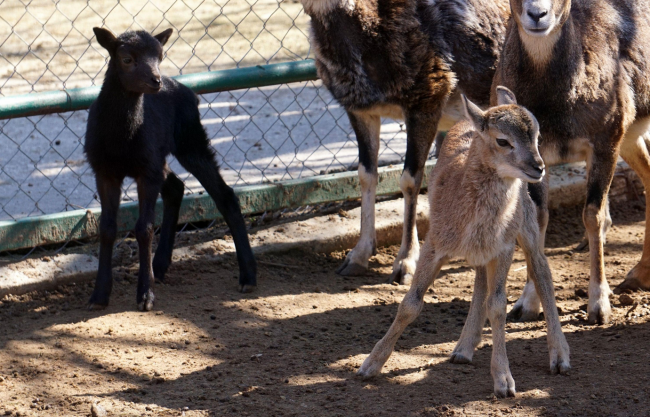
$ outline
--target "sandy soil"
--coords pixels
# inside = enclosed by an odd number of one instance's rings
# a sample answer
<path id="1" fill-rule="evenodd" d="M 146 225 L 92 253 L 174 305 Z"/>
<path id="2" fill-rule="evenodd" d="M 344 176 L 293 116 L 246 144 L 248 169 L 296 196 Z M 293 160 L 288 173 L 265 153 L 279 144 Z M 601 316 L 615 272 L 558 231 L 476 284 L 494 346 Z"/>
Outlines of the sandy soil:
<path id="1" fill-rule="evenodd" d="M 564 330 L 572 351 L 572 370 L 569 376 L 549 375 L 544 322 L 508 323 L 508 353 L 518 392 L 516 399 L 498 400 L 493 397 L 489 363 L 491 351 L 489 326 L 472 365 L 453 365 L 446 360 L 460 334 L 471 296 L 473 273 L 463 262 L 452 262 L 425 297 L 426 304 L 420 317 L 406 331 L 380 377 L 369 381 L 358 380 L 353 373 L 387 329 L 407 288 L 386 284 L 397 247 L 382 248 L 372 260 L 368 276 L 345 279 L 332 272 L 344 257 L 344 252 L 325 255 L 302 253 L 260 256 L 260 285 L 256 293 L 243 295 L 236 292 L 236 263 L 232 255 L 221 255 L 216 232 L 208 231 L 180 238 L 179 247 L 213 239 L 215 248 L 196 261 L 180 261 L 171 267 L 167 284 L 157 286 L 155 312 L 135 312 L 135 243 L 122 245 L 116 261 L 116 283 L 110 308 L 101 312 L 87 312 L 82 308 L 92 289 L 89 285 L 68 286 L 57 291 L 5 298 L 0 304 L 0 414 L 30 416 L 87 416 L 96 401 L 112 416 L 150 415 L 161 416 L 399 415 L 410 416 L 482 415 L 648 415 L 647 387 L 650 370 L 648 293 L 631 294 L 633 305 L 621 305 L 621 296 L 612 296 L 614 319 L 610 325 L 598 327 L 586 325 L 587 254 L 571 252 L 583 234 L 579 209 L 552 213 L 547 243 Z M 606 266 L 611 285 L 618 284 L 640 256 L 644 224 L 643 206 L 638 201 L 612 206 L 614 224 L 606 245 Z M 525 281 L 522 255 L 517 251 L 509 277 L 509 303 L 518 297 Z"/>

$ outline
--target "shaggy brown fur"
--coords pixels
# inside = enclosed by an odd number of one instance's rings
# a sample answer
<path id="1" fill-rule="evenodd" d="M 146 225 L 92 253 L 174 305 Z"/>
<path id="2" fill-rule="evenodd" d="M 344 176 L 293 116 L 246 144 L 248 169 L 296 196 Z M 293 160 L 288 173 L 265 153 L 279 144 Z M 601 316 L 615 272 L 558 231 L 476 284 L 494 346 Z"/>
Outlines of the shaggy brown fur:
<path id="1" fill-rule="evenodd" d="M 346 109 L 359 144 L 360 176 L 362 188 L 362 210 L 361 239 L 338 271 L 345 276 L 362 273 L 367 269 L 368 259 L 376 250 L 374 211 L 380 124 L 380 117 L 404 118 L 407 126 L 407 148 L 401 186 L 405 199 L 405 217 L 402 247 L 396 259 L 392 279 L 406 284 L 412 276 L 420 252 L 415 225 L 416 201 L 422 180 L 423 170 L 432 142 L 439 128 L 447 129 L 459 116 L 456 88 L 481 105 L 487 105 L 491 80 L 505 32 L 504 24 L 508 11 L 504 0 L 437 0 L 433 2 L 421 0 L 302 0 L 306 11 L 311 17 L 312 38 L 319 76 L 333 95 Z M 451 95 L 456 99 L 445 108 Z"/>
<path id="2" fill-rule="evenodd" d="M 547 165 L 586 159 L 588 163 L 587 203 L 583 215 L 589 241 L 591 264 L 588 312 L 590 322 L 606 323 L 610 319 L 609 287 L 604 273 L 603 246 L 606 231 L 610 223 L 606 198 L 619 154 L 634 168 L 646 186 L 650 185 L 650 156 L 643 135 L 650 121 L 650 73 L 648 69 L 647 51 L 650 47 L 650 0 L 511 0 L 513 15 L 509 23 L 503 52 L 492 86 L 505 85 L 516 94 L 520 103 L 528 108 L 539 120 L 541 133 L 540 150 Z M 628 275 L 621 288 L 650 288 L 650 241 L 648 232 L 641 261 Z M 540 304 L 530 281 L 513 309 L 514 315 L 524 318 L 536 318 Z M 546 186 L 532 186 L 531 192 L 539 206 L 541 228 L 544 233 L 547 221 L 546 200 Z"/>
<path id="3" fill-rule="evenodd" d="M 464 257 L 477 271 L 474 293 L 467 321 L 451 359 L 455 363 L 471 363 L 475 347 L 481 342 L 482 329 L 488 315 L 490 320 L 493 336 L 492 374 L 494 381 L 494 391 L 497 396 L 515 396 L 515 385 L 509 367 L 505 345 L 505 327 L 506 305 L 505 283 L 514 251 L 515 241 L 519 242 L 525 255 L 532 278 L 540 290 L 547 319 L 551 371 L 565 373 L 569 370 L 569 349 L 562 332 L 555 303 L 552 276 L 546 259 L 539 245 L 539 232 L 534 205 L 524 186 L 525 182 L 539 182 L 544 174 L 544 165 L 537 149 L 539 126 L 530 112 L 517 104 L 510 90 L 500 89 L 499 106 L 484 112 L 470 102 L 466 102 L 468 118 L 471 122 L 461 121 L 450 130 L 442 148 L 438 162 L 429 181 L 430 226 L 411 288 L 401 303 L 395 320 L 385 336 L 375 347 L 358 372 L 361 376 L 368 377 L 378 374 L 391 353 L 395 343 L 408 324 L 415 320 L 423 306 L 423 297 L 443 265 L 452 257 Z"/>

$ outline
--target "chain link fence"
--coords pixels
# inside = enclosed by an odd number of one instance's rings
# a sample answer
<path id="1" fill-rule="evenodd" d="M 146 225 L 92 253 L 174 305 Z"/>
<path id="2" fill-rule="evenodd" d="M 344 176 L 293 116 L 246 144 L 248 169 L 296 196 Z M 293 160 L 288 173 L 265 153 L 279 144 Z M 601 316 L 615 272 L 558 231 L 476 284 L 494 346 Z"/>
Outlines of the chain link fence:
<path id="1" fill-rule="evenodd" d="M 118 34 L 126 30 L 145 30 L 155 33 L 170 27 L 176 31 L 165 48 L 166 55 L 160 69 L 167 76 L 313 58 L 308 32 L 309 18 L 298 1 L 252 0 L 122 0 L 106 1 L 74 0 L 0 0 L 0 96 L 100 85 L 109 55 L 94 41 L 93 26 L 103 26 Z M 201 95 L 202 121 L 217 152 L 223 176 L 231 186 L 280 181 L 352 169 L 357 167 L 357 145 L 345 112 L 320 83 L 316 81 Z M 4 120 L 0 124 L 0 220 L 11 220 L 98 206 L 93 174 L 85 160 L 83 149 L 87 110 Z M 386 119 L 382 128 L 381 165 L 400 162 L 405 152 L 405 133 L 400 123 Z M 186 184 L 186 193 L 201 192 L 201 185 L 171 158 L 170 165 Z M 123 201 L 138 199 L 133 182 L 125 182 Z"/>

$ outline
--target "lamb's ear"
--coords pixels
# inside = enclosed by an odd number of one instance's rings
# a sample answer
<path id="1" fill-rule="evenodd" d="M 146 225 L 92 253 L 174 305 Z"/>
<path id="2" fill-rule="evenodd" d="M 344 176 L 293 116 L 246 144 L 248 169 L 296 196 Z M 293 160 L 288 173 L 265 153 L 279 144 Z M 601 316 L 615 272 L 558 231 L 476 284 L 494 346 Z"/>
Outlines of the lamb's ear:
<path id="1" fill-rule="evenodd" d="M 517 104 L 516 98 L 513 92 L 507 88 L 503 86 L 496 86 L 497 102 L 498 105 L 504 105 Z"/>
<path id="2" fill-rule="evenodd" d="M 98 27 L 94 27 L 93 30 L 97 39 L 98 43 L 103 47 L 112 55 L 115 50 L 116 42 L 116 38 L 114 34 L 110 30 Z"/>
<path id="3" fill-rule="evenodd" d="M 461 94 L 465 116 L 474 126 L 475 129 L 479 131 L 483 131 L 485 123 L 485 114 L 477 105 L 472 102 L 463 94 Z"/>
<path id="4" fill-rule="evenodd" d="M 173 28 L 170 28 L 154 36 L 163 46 L 166 44 L 173 32 Z"/>

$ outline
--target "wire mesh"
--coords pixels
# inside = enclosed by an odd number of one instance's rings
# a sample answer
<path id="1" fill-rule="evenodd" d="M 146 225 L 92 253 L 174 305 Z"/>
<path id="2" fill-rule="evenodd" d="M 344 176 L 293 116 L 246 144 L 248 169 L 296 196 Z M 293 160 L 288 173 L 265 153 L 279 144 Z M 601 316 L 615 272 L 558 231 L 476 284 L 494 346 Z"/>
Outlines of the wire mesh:
<path id="1" fill-rule="evenodd" d="M 155 33 L 170 27 L 176 31 L 165 48 L 165 58 L 160 68 L 166 76 L 312 58 L 308 33 L 309 18 L 298 1 L 252 0 L 125 0 L 101 1 L 78 0 L 0 0 L 0 95 L 4 96 L 88 86 L 101 84 L 109 54 L 94 41 L 93 26 L 103 26 L 118 34 L 126 30 L 145 30 Z M 200 107 L 203 123 L 217 153 L 223 176 L 231 186 L 280 181 L 357 168 L 357 146 L 346 114 L 319 81 L 315 81 L 201 95 Z M 83 155 L 83 147 L 87 110 L 5 120 L 0 125 L 0 220 L 9 220 L 98 206 L 93 175 Z M 380 161 L 384 165 L 401 161 L 405 151 L 405 133 L 400 123 L 387 119 L 382 127 Z M 186 183 L 186 194 L 202 191 L 200 184 L 170 157 L 170 166 Z M 133 182 L 125 182 L 123 201 L 138 199 Z"/>

